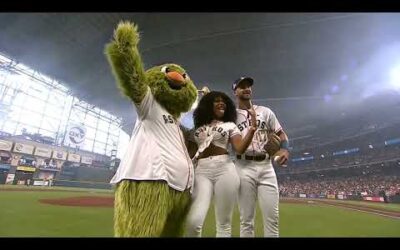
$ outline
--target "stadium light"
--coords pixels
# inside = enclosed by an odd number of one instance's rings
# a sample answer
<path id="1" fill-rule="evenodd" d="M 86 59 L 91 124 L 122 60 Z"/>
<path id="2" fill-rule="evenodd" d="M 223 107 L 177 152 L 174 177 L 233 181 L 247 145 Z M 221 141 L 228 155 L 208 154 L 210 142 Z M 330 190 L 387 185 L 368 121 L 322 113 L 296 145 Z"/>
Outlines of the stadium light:
<path id="1" fill-rule="evenodd" d="M 338 85 L 334 84 L 336 85 L 331 86 L 331 93 L 334 94 L 338 93 L 339 89 L 340 89 Z"/>
<path id="2" fill-rule="evenodd" d="M 395 88 L 396 90 L 400 90 L 400 65 L 398 65 L 391 69 L 390 74 L 390 82 L 391 86 Z"/>

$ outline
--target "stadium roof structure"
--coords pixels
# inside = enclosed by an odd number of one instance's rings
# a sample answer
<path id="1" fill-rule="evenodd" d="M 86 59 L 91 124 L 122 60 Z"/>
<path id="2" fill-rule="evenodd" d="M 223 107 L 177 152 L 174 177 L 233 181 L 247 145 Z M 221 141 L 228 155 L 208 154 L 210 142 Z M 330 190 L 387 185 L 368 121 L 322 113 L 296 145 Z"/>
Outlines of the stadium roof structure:
<path id="1" fill-rule="evenodd" d="M 348 104 L 366 88 L 362 72 L 370 72 L 371 62 L 382 49 L 395 46 L 400 37 L 400 14 L 396 13 L 0 13 L 0 52 L 30 67 L 65 83 L 74 94 L 88 102 L 123 118 L 124 122 L 124 130 L 130 133 L 133 127 L 136 115 L 130 101 L 119 93 L 103 52 L 105 44 L 111 39 L 114 29 L 120 20 L 131 20 L 138 24 L 142 35 L 140 50 L 146 67 L 165 62 L 175 62 L 184 66 L 199 88 L 206 85 L 211 89 L 225 91 L 233 97 L 230 87 L 233 81 L 242 75 L 251 76 L 256 81 L 253 87 L 255 102 L 272 108 L 287 130 L 296 129 L 311 123 L 315 117 L 334 117 L 348 108 Z"/>

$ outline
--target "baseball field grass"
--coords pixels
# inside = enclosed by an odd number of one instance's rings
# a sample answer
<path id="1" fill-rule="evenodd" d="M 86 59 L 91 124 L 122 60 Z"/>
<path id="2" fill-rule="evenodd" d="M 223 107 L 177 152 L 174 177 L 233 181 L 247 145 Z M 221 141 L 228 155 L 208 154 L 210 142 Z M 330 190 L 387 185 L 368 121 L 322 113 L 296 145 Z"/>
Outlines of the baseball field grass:
<path id="1" fill-rule="evenodd" d="M 40 202 L 41 199 L 56 199 L 83 196 L 106 197 L 113 198 L 112 191 L 69 188 L 28 187 L 18 187 L 19 191 L 10 191 L 6 189 L 10 187 L 0 186 L 0 237 L 113 237 L 113 207 L 91 207 L 51 205 Z M 280 207 L 280 237 L 400 237 L 400 218 L 387 217 L 354 210 L 314 203 L 291 203 L 281 202 Z M 207 216 L 203 230 L 203 237 L 215 237 L 215 221 L 213 205 Z M 260 212 L 257 207 L 255 229 L 257 238 L 263 236 L 262 220 Z M 239 236 L 239 216 L 238 209 L 235 209 L 232 228 L 234 238 Z M 370 206 L 381 207 L 393 211 L 399 211 L 400 204 L 381 204 L 361 202 Z"/>

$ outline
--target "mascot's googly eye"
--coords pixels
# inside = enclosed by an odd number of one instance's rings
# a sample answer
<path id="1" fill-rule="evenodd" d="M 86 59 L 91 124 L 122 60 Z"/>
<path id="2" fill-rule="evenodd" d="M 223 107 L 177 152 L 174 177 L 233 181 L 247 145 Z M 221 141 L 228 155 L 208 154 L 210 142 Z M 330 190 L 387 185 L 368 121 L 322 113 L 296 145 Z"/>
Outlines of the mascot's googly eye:
<path id="1" fill-rule="evenodd" d="M 170 72 L 170 70 L 167 66 L 163 66 L 161 69 L 161 72 L 166 73 Z"/>
<path id="2" fill-rule="evenodd" d="M 190 79 L 190 77 L 185 73 L 182 74 L 182 75 L 184 79 Z"/>

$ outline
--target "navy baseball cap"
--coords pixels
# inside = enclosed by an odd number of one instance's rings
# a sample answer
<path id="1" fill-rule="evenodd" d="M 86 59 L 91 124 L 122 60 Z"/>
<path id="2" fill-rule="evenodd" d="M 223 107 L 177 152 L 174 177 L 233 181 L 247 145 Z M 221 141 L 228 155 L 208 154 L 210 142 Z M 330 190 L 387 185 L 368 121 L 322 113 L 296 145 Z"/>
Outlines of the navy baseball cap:
<path id="1" fill-rule="evenodd" d="M 236 90 L 236 89 L 240 83 L 244 82 L 245 81 L 250 85 L 248 86 L 252 86 L 254 82 L 254 80 L 250 77 L 241 77 L 235 81 L 232 86 L 232 89 L 235 90 Z"/>

